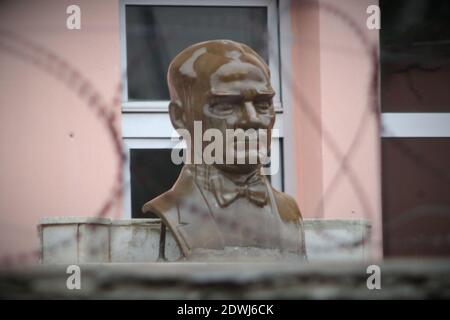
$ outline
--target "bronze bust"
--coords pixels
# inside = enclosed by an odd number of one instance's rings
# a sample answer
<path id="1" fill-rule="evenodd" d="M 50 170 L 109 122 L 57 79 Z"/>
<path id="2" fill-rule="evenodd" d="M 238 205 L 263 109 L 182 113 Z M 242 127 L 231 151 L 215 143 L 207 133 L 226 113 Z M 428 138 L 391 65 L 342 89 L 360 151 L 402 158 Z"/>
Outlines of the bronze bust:
<path id="1" fill-rule="evenodd" d="M 224 143 L 223 154 L 231 153 L 234 161 L 219 161 L 213 164 L 197 163 L 185 164 L 176 183 L 170 190 L 145 204 L 142 211 L 156 214 L 173 235 L 184 258 L 195 260 L 206 252 L 242 252 L 246 256 L 250 249 L 277 251 L 302 258 L 306 257 L 303 226 L 300 211 L 294 199 L 274 189 L 265 176 L 261 174 L 262 163 L 259 159 L 255 162 L 238 160 L 249 160 L 249 154 L 257 152 L 246 142 L 243 151 L 236 150 L 236 143 Z M 209 129 L 214 129 L 225 135 L 227 130 L 267 130 L 267 150 L 270 151 L 270 141 L 275 119 L 275 112 L 272 100 L 275 93 L 271 85 L 269 68 L 262 58 L 247 45 L 228 40 L 213 40 L 192 45 L 178 54 L 170 64 L 167 77 L 171 101 L 169 107 L 170 118 L 175 129 L 184 129 L 193 135 L 195 121 L 202 123 L 202 133 Z M 187 143 L 188 150 L 197 155 L 192 143 Z"/>

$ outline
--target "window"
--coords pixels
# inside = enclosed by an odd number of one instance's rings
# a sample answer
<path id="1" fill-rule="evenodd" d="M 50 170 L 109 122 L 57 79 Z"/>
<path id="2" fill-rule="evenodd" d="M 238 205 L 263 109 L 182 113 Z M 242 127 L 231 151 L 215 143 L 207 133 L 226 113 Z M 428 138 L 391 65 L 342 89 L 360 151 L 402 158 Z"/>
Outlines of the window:
<path id="1" fill-rule="evenodd" d="M 135 218 L 148 218 L 148 215 L 143 215 L 141 209 L 143 204 L 170 189 L 175 182 L 181 170 L 182 166 L 173 164 L 171 160 L 171 154 L 172 150 L 168 148 L 141 149 L 137 148 L 130 148 L 130 170 L 131 174 L 130 181 L 130 186 L 133 191 L 131 194 L 131 208 L 132 212 L 131 216 Z"/>
<path id="2" fill-rule="evenodd" d="M 446 255 L 450 254 L 450 204 L 449 200 L 450 180 L 450 94 L 448 88 L 450 81 L 450 24 L 448 18 L 450 11 L 450 3 L 446 1 L 404 0 L 402 1 L 380 1 L 383 17 L 381 33 L 381 81 L 382 131 L 383 205 L 384 250 L 385 256 L 405 256 Z"/>
<path id="3" fill-rule="evenodd" d="M 128 158 L 125 169 L 125 207 L 126 217 L 139 218 L 141 206 L 156 195 L 168 190 L 173 183 L 174 177 L 180 169 L 170 161 L 170 151 L 176 144 L 171 141 L 173 130 L 168 114 L 169 97 L 166 76 L 169 64 L 176 54 L 188 46 L 198 42 L 214 39 L 230 39 L 247 44 L 260 54 L 267 62 L 271 70 L 271 81 L 276 93 L 274 99 L 277 115 L 275 127 L 281 133 L 272 139 L 272 168 L 279 167 L 276 174 L 270 177 L 273 186 L 283 191 L 283 112 L 281 94 L 279 64 L 278 13 L 277 0 L 179 1 L 155 1 L 151 0 L 135 1 L 121 0 L 120 5 L 121 33 L 121 62 L 123 78 L 122 105 L 122 133 Z M 139 179 L 144 180 L 155 180 L 152 184 L 139 183 Z M 164 169 L 166 174 L 160 174 Z"/>
<path id="4" fill-rule="evenodd" d="M 278 25 L 276 1 L 270 0 L 236 1 L 121 1 L 121 27 L 122 75 L 128 74 L 124 79 L 122 96 L 124 111 L 167 111 L 168 93 L 166 81 L 166 73 L 170 62 L 178 52 L 190 45 L 202 41 L 214 39 L 229 39 L 245 43 L 258 52 L 268 63 L 271 70 L 271 82 L 277 92 L 274 101 L 277 108 L 281 109 L 279 77 L 279 64 Z"/>
<path id="5" fill-rule="evenodd" d="M 126 7 L 127 68 L 128 74 L 128 101 L 151 100 L 169 100 L 169 95 L 165 81 L 160 81 L 165 78 L 170 61 L 182 50 L 192 44 L 211 39 L 233 39 L 247 44 L 254 49 L 268 62 L 267 41 L 267 10 L 263 7 L 219 7 L 193 6 L 189 7 L 171 6 L 143 6 L 131 5 Z"/>

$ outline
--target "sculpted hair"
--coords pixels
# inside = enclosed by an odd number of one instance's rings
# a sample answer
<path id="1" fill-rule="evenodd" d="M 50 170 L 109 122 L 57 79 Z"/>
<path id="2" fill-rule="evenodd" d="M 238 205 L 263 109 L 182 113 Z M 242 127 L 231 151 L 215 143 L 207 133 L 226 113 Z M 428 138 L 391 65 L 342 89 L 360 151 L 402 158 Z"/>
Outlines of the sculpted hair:
<path id="1" fill-rule="evenodd" d="M 184 107 L 189 107 L 192 103 L 192 97 L 191 93 L 195 85 L 202 86 L 202 90 L 208 88 L 209 82 L 207 85 L 204 81 L 209 81 L 209 77 L 221 66 L 236 58 L 229 54 L 232 52 L 239 52 L 239 60 L 252 64 L 260 68 L 269 81 L 270 73 L 268 66 L 261 56 L 248 46 L 244 44 L 229 40 L 212 40 L 210 41 L 202 42 L 189 47 L 180 52 L 172 61 L 168 69 L 167 80 L 171 101 L 179 104 Z"/>

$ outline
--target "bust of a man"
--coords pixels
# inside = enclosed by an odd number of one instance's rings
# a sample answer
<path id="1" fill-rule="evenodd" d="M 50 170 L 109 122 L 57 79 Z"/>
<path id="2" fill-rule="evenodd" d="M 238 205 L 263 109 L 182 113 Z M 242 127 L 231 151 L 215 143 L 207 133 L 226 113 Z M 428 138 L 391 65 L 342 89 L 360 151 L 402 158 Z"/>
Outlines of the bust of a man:
<path id="1" fill-rule="evenodd" d="M 188 151 L 202 160 L 207 143 L 202 140 L 200 151 L 194 148 L 195 134 L 202 134 L 212 129 L 223 136 L 223 146 L 214 156 L 218 161 L 192 161 L 184 166 L 178 179 L 171 190 L 146 203 L 142 211 L 156 214 L 173 235 L 184 258 L 194 260 L 217 256 L 237 257 L 242 256 L 272 256 L 276 259 L 285 254 L 302 258 L 306 257 L 302 219 L 298 206 L 293 198 L 274 189 L 270 184 L 266 176 L 261 173 L 262 163 L 261 150 L 270 153 L 271 135 L 275 120 L 275 112 L 272 100 L 275 93 L 271 85 L 269 68 L 262 58 L 247 45 L 228 40 L 212 40 L 193 45 L 180 52 L 170 64 L 167 77 L 171 100 L 169 107 L 170 118 L 175 129 L 186 130 L 193 138 L 186 140 Z M 242 142 L 226 141 L 227 132 L 240 129 L 244 131 L 252 130 L 266 135 L 266 147 L 257 139 L 253 144 L 248 140 Z M 201 124 L 201 132 L 194 130 L 195 123 Z M 257 161 L 250 161 L 252 156 Z"/>

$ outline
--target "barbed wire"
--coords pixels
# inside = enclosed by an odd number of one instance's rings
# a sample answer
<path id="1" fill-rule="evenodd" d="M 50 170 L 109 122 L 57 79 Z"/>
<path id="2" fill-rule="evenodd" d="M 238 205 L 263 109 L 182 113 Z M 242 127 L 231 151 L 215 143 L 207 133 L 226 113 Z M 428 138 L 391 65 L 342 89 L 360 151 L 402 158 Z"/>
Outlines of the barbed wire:
<path id="1" fill-rule="evenodd" d="M 85 102 L 86 106 L 93 111 L 104 125 L 108 134 L 111 138 L 118 161 L 117 171 L 117 175 L 109 197 L 104 201 L 100 209 L 95 215 L 99 217 L 104 217 L 122 195 L 122 170 L 126 155 L 123 154 L 122 140 L 114 122 L 115 120 L 114 109 L 107 104 L 102 96 L 89 80 L 82 75 L 77 68 L 56 53 L 9 30 L 0 29 L 0 50 L 7 53 L 16 58 L 28 63 L 55 78 L 65 85 L 70 90 L 77 94 L 80 99 Z M 35 250 L 28 253 L 21 253 L 15 256 L 7 255 L 0 259 L 3 265 L 9 265 L 16 261 L 22 263 L 28 258 L 34 258 L 40 255 L 39 250 Z M 72 238 L 61 240 L 60 245 L 66 245 L 72 241 Z"/>
<path id="2" fill-rule="evenodd" d="M 128 155 L 124 153 L 121 135 L 117 129 L 116 114 L 121 107 L 123 86 L 128 74 L 141 65 L 145 58 L 145 53 L 137 55 L 129 64 L 126 71 L 121 74 L 119 83 L 110 102 L 102 96 L 89 79 L 81 74 L 75 66 L 53 51 L 35 42 L 25 38 L 9 30 L 0 30 L 0 51 L 19 59 L 54 77 L 79 97 L 90 110 L 95 113 L 98 119 L 104 126 L 114 148 L 114 153 L 118 160 L 116 177 L 110 193 L 103 203 L 99 211 L 92 215 L 98 217 L 106 217 L 113 207 L 119 205 L 122 199 L 125 189 L 130 187 L 124 185 L 123 176 L 123 171 Z M 326 3 L 320 3 L 320 9 L 333 18 L 341 22 L 356 38 L 363 48 L 370 63 L 370 68 L 367 87 L 367 104 L 364 108 L 349 147 L 344 153 L 330 131 L 321 124 L 321 120 L 316 114 L 313 107 L 302 91 L 301 84 L 289 79 L 300 99 L 302 113 L 311 123 L 313 128 L 322 134 L 324 145 L 339 163 L 338 168 L 325 189 L 314 211 L 313 216 L 318 212 L 323 204 L 335 192 L 342 180 L 346 178 L 360 203 L 363 210 L 363 217 L 371 221 L 375 215 L 370 204 L 370 197 L 366 192 L 362 181 L 350 161 L 360 147 L 364 131 L 368 122 L 375 119 L 377 134 L 381 137 L 381 116 L 378 91 L 379 85 L 379 65 L 378 47 L 371 42 L 364 29 L 357 21 L 344 11 L 333 5 Z M 363 235 L 361 239 L 345 241 L 319 227 L 316 231 L 326 240 L 335 243 L 338 248 L 351 248 L 369 244 L 371 235 L 368 233 Z M 429 163 L 414 151 L 400 141 L 396 141 L 400 151 L 407 155 L 425 170 L 449 179 L 448 175 L 442 175 L 440 170 Z M 16 263 L 23 263 L 28 260 L 34 259 L 40 255 L 39 249 L 33 251 L 4 256 L 0 260 L 2 265 L 10 265 Z M 236 221 L 217 216 L 218 223 L 231 231 L 246 227 L 245 233 L 258 235 L 262 232 L 258 229 L 246 226 L 241 227 Z M 209 213 L 194 204 L 187 204 L 189 210 L 193 213 L 209 218 Z M 55 250 L 60 246 L 66 246 L 76 239 L 69 237 L 45 249 L 50 251 Z M 319 5 L 313 1 L 302 1 L 302 8 L 308 10 L 319 10 Z M 153 181 L 145 181 L 149 187 L 157 187 L 160 183 Z M 314 250 L 328 250 L 321 247 L 314 247 Z M 381 246 L 381 242 L 371 244 Z M 287 68 L 284 62 L 280 67 Z"/>

